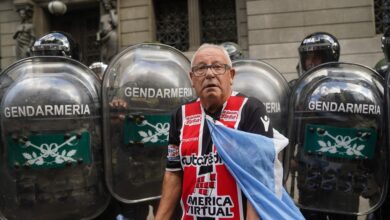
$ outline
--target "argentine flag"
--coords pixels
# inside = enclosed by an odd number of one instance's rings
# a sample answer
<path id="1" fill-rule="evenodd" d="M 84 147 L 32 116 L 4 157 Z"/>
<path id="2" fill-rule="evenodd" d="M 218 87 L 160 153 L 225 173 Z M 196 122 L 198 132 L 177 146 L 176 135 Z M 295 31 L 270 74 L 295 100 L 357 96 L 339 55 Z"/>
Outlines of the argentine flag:
<path id="1" fill-rule="evenodd" d="M 270 138 L 260 135 L 241 131 L 229 128 L 225 126 L 219 121 L 213 121 L 212 117 L 207 117 L 207 121 L 213 142 L 215 144 L 218 154 L 221 158 L 230 172 L 237 182 L 247 198 L 255 209 L 262 220 L 289 219 L 304 219 L 304 218 L 282 185 L 283 169 L 281 164 L 277 157 L 278 153 L 288 144 L 288 139 L 274 129 L 274 138 Z"/>

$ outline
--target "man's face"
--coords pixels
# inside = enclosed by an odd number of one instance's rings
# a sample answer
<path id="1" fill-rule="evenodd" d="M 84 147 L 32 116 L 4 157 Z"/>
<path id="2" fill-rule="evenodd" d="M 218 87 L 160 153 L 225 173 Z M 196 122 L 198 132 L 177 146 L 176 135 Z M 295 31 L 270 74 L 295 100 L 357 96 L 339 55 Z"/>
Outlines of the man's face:
<path id="1" fill-rule="evenodd" d="M 310 70 L 310 69 L 315 67 L 323 63 L 323 61 L 321 57 L 322 56 L 317 55 L 314 53 L 309 53 L 306 58 L 305 61 L 304 66 L 305 64 L 304 68 L 305 67 L 304 69 L 306 70 Z"/>
<path id="2" fill-rule="evenodd" d="M 226 72 L 220 75 L 216 75 L 211 68 L 208 68 L 203 76 L 197 76 L 192 72 L 190 72 L 190 76 L 192 81 L 193 86 L 197 94 L 200 98 L 202 103 L 206 109 L 210 106 L 219 107 L 225 102 L 230 95 L 232 91 L 231 84 L 232 86 L 233 79 L 235 72 L 233 68 L 227 68 Z M 224 54 L 221 50 L 217 48 L 210 47 L 203 49 L 197 53 L 193 61 L 192 67 L 196 67 L 204 65 L 221 64 L 227 64 L 228 61 Z"/>

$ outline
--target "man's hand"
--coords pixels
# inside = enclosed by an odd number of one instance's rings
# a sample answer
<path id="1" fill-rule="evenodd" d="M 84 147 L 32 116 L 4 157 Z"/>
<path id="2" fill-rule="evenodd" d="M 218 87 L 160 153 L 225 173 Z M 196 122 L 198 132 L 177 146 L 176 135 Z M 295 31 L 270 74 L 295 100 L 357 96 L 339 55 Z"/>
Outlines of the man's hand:
<path id="1" fill-rule="evenodd" d="M 114 123 L 122 121 L 126 118 L 126 114 L 125 114 L 128 105 L 127 102 L 122 99 L 113 99 L 109 104 L 111 110 L 110 110 L 112 118 L 112 122 Z"/>

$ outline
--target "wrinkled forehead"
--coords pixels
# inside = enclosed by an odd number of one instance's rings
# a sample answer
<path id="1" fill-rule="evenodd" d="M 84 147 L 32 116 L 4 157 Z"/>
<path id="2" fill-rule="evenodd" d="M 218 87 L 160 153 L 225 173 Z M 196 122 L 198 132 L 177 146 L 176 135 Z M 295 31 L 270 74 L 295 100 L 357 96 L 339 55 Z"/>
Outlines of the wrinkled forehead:
<path id="1" fill-rule="evenodd" d="M 200 64 L 205 64 L 220 63 L 224 64 L 228 63 L 228 62 L 227 58 L 222 50 L 218 48 L 214 47 L 206 47 L 208 48 L 203 48 L 197 52 L 194 56 L 195 56 L 193 60 L 192 66 L 194 66 Z"/>

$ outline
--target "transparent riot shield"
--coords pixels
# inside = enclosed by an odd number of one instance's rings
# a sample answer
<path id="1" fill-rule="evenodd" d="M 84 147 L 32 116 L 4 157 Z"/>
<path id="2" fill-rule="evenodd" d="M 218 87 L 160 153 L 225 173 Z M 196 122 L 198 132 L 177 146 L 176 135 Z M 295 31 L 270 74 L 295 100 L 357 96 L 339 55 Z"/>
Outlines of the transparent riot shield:
<path id="1" fill-rule="evenodd" d="M 280 72 L 270 65 L 264 62 L 256 60 L 237 60 L 232 63 L 236 73 L 233 84 L 233 89 L 246 95 L 252 97 L 254 97 L 263 102 L 266 108 L 267 112 L 271 119 L 273 127 L 286 136 L 287 128 L 288 102 L 288 98 L 290 90 L 287 82 Z"/>
<path id="2" fill-rule="evenodd" d="M 140 44 L 128 48 L 118 55 L 108 66 L 103 81 L 103 113 L 106 167 L 106 181 L 111 194 L 117 199 L 126 203 L 133 203 L 160 198 L 162 179 L 165 170 L 170 119 L 172 111 L 184 103 L 194 99 L 195 93 L 192 88 L 189 76 L 190 62 L 181 52 L 171 47 L 161 44 Z"/>
<path id="3" fill-rule="evenodd" d="M 373 70 L 356 64 L 344 63 L 327 63 L 313 69 L 307 73 L 298 81 L 291 97 L 289 117 L 289 137 L 290 143 L 285 163 L 285 184 L 287 190 L 295 201 L 302 209 L 333 213 L 360 215 L 371 213 L 382 204 L 387 186 L 387 149 L 385 141 L 383 105 L 384 95 L 384 82 L 382 77 Z"/>
<path id="4" fill-rule="evenodd" d="M 100 97 L 100 89 L 99 82 L 94 73 L 81 63 L 64 57 L 33 57 L 19 61 L 5 70 L 0 76 L 1 119 L 0 174 L 0 210 L 7 219 L 91 219 L 100 214 L 107 206 L 110 196 L 104 184 L 103 163 L 103 151 L 101 134 Z"/>

